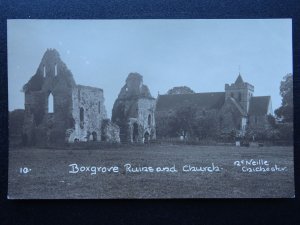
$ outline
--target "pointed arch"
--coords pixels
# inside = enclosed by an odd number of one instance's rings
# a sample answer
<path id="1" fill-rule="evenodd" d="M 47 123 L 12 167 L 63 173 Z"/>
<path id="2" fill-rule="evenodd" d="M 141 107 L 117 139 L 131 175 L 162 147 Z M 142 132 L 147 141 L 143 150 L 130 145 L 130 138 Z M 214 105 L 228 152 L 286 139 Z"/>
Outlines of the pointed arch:
<path id="1" fill-rule="evenodd" d="M 84 127 L 84 108 L 82 107 L 81 106 L 79 110 L 80 124 L 80 128 L 83 129 Z"/>
<path id="2" fill-rule="evenodd" d="M 151 115 L 149 113 L 148 118 L 148 126 L 151 126 L 151 120 L 152 122 L 151 118 Z"/>
<path id="3" fill-rule="evenodd" d="M 54 69 L 55 76 L 59 75 L 58 74 L 58 71 L 57 64 L 55 64 Z"/>
<path id="4" fill-rule="evenodd" d="M 84 111 L 83 107 L 80 107 L 80 122 L 83 122 L 84 120 Z"/>
<path id="5" fill-rule="evenodd" d="M 46 77 L 46 68 L 44 64 L 43 67 L 43 77 Z"/>
<path id="6" fill-rule="evenodd" d="M 51 92 L 50 93 L 48 97 L 48 113 L 54 113 L 54 98 Z"/>

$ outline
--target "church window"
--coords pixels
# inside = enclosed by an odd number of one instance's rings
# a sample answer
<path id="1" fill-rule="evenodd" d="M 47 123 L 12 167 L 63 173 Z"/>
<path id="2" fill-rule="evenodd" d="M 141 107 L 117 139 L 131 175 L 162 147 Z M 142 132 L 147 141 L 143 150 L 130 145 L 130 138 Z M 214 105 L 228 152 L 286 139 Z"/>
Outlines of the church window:
<path id="1" fill-rule="evenodd" d="M 101 109 L 101 102 L 99 100 L 98 105 L 98 112 L 100 115 Z"/>
<path id="2" fill-rule="evenodd" d="M 149 113 L 148 120 L 148 124 L 150 127 L 151 123 L 151 115 Z"/>
<path id="3" fill-rule="evenodd" d="M 231 97 L 234 98 L 234 94 L 235 93 L 231 92 Z"/>
<path id="4" fill-rule="evenodd" d="M 58 73 L 57 72 L 57 65 L 56 63 L 54 69 L 55 67 L 55 75 L 56 77 Z"/>
<path id="5" fill-rule="evenodd" d="M 54 111 L 54 101 L 52 93 L 50 93 L 48 97 L 48 113 L 53 113 Z"/>
<path id="6" fill-rule="evenodd" d="M 80 122 L 83 122 L 84 118 L 84 110 L 81 106 L 80 111 Z"/>

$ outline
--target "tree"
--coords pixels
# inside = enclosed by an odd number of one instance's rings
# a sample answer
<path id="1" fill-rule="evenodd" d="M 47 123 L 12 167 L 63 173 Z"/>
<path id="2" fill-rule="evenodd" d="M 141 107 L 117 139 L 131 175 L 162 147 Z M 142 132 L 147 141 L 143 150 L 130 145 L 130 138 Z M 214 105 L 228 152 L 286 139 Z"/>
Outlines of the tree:
<path id="1" fill-rule="evenodd" d="M 212 139 L 210 138 L 216 139 L 216 138 L 219 134 L 218 127 L 217 118 L 215 114 L 207 111 L 205 116 L 198 116 L 195 121 L 193 129 L 194 131 L 194 135 L 200 139 Z"/>
<path id="2" fill-rule="evenodd" d="M 10 112 L 9 115 L 9 131 L 10 135 L 21 135 L 22 133 L 24 118 L 24 109 L 17 109 L 15 110 Z"/>
<path id="3" fill-rule="evenodd" d="M 180 86 L 178 87 L 173 87 L 172 89 L 168 90 L 167 94 L 169 95 L 178 94 L 191 94 L 195 93 L 192 89 L 186 86 Z"/>
<path id="4" fill-rule="evenodd" d="M 22 143 L 22 136 L 24 120 L 24 109 L 16 109 L 16 110 L 9 112 L 9 135 L 10 145 L 14 145 Z"/>
<path id="5" fill-rule="evenodd" d="M 281 82 L 280 87 L 280 94 L 282 97 L 282 102 L 281 106 L 277 109 L 275 111 L 276 116 L 283 122 L 293 122 L 293 75 L 290 73 L 285 76 Z"/>
<path id="6" fill-rule="evenodd" d="M 198 138 L 202 140 L 209 139 L 215 139 L 218 133 L 218 129 L 217 118 L 213 112 L 207 111 L 204 116 L 203 110 L 198 108 L 194 106 L 190 106 L 188 107 L 184 107 L 180 108 L 170 117 L 168 119 L 169 135 L 175 137 L 181 136 L 185 138 Z"/>
<path id="7" fill-rule="evenodd" d="M 175 114 L 170 118 L 169 119 L 169 123 L 170 131 L 169 131 L 171 136 L 183 136 L 185 139 L 189 136 L 193 136 L 194 134 L 194 129 L 196 121 L 195 119 L 196 117 L 196 108 L 192 107 L 183 107 L 179 109 L 175 112 Z"/>
<path id="8" fill-rule="evenodd" d="M 279 139 L 279 135 L 278 124 L 276 123 L 276 119 L 273 115 L 269 114 L 267 117 L 268 125 L 261 127 L 255 127 L 247 126 L 246 130 L 245 139 L 249 141 L 271 141 L 273 142 L 278 140 Z"/>

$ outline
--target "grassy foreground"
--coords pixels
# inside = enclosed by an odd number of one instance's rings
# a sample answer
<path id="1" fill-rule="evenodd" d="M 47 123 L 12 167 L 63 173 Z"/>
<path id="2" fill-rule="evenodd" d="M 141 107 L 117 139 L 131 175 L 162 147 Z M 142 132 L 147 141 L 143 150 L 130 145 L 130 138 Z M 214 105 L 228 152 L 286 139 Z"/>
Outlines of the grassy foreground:
<path id="1" fill-rule="evenodd" d="M 59 199 L 82 198 L 87 199 L 104 198 L 227 198 L 294 197 L 293 147 L 255 147 L 201 146 L 173 145 L 128 146 L 123 148 L 116 148 L 96 150 L 76 150 L 42 149 L 27 148 L 21 149 L 10 149 L 9 156 L 9 177 L 8 198 L 13 199 Z M 263 172 L 249 172 L 249 169 L 257 168 L 261 162 L 268 162 L 263 167 L 269 167 L 271 171 Z M 255 164 L 248 165 L 242 164 L 247 167 L 237 166 L 236 161 L 247 160 L 256 160 Z M 130 164 L 133 169 L 148 170 L 141 172 L 126 171 L 125 164 Z M 275 170 L 281 167 L 282 171 Z M 189 171 L 194 169 L 202 171 Z M 151 173 L 149 166 L 153 169 Z"/>

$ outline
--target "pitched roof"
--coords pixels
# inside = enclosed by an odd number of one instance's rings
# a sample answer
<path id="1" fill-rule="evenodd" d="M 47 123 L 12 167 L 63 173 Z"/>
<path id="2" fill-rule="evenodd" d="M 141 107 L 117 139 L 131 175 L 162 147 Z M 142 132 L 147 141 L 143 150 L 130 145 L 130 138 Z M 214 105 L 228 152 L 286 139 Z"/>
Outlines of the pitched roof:
<path id="1" fill-rule="evenodd" d="M 207 93 L 186 94 L 166 95 L 160 95 L 157 99 L 156 111 L 167 111 L 171 109 L 175 109 L 181 107 L 192 106 L 209 109 L 214 108 L 220 109 L 224 103 L 225 99 L 225 92 L 211 92 Z"/>
<path id="2" fill-rule="evenodd" d="M 240 74 L 239 74 L 235 82 L 235 84 L 243 84 L 244 82 Z"/>
<path id="3" fill-rule="evenodd" d="M 249 111 L 249 115 L 256 115 L 254 116 L 266 115 L 268 114 L 269 102 L 270 104 L 271 97 L 269 96 L 258 96 L 256 97 L 252 97 L 250 100 Z"/>

